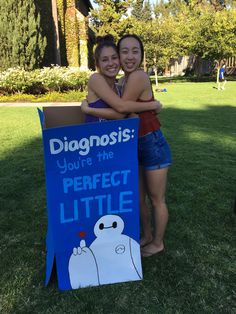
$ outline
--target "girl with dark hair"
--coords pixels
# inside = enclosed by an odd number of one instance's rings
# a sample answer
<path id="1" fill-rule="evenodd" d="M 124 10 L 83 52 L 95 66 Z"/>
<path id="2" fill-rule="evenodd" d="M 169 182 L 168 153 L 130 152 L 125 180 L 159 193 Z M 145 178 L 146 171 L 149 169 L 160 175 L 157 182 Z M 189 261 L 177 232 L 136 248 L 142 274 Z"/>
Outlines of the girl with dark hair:
<path id="1" fill-rule="evenodd" d="M 168 211 L 165 199 L 165 195 L 168 169 L 171 164 L 171 155 L 169 147 L 160 128 L 160 123 L 154 110 L 146 111 L 152 109 L 147 105 L 154 99 L 150 81 L 148 76 L 144 71 L 140 69 L 144 54 L 144 49 L 140 38 L 136 35 L 127 34 L 120 39 L 118 43 L 118 50 L 122 68 L 125 74 L 119 83 L 122 95 L 122 99 L 126 101 L 136 101 L 144 106 L 145 111 L 133 109 L 126 103 L 127 107 L 123 109 L 119 104 L 107 101 L 112 108 L 119 112 L 139 112 L 140 123 L 138 147 L 140 170 L 140 203 L 142 232 L 141 245 L 142 256 L 147 257 L 157 254 L 164 251 L 164 244 L 163 239 L 168 220 Z M 152 234 L 149 211 L 146 202 L 146 193 L 150 197 L 154 211 L 154 233 Z M 91 115 L 102 116 L 103 112 L 99 109 L 89 108 L 84 105 L 83 110 Z M 105 89 L 108 93 L 108 87 L 104 79 L 101 76 L 99 80 L 100 87 Z M 103 99 L 103 95 L 99 96 Z"/>
<path id="2" fill-rule="evenodd" d="M 168 221 L 168 209 L 165 200 L 165 195 L 167 180 L 167 175 L 168 169 L 172 162 L 170 148 L 160 128 L 160 122 L 154 111 L 139 112 L 140 123 L 138 147 L 140 170 L 141 173 L 140 178 L 140 203 L 142 230 L 141 246 L 142 256 L 147 257 L 157 254 L 164 251 L 164 244 L 163 240 L 165 231 Z M 118 43 L 119 56 L 122 68 L 125 74 L 120 83 L 123 89 L 122 94 L 123 99 L 135 100 L 144 103 L 153 99 L 153 93 L 151 84 L 148 76 L 144 71 L 139 69 L 143 59 L 144 53 L 143 45 L 139 37 L 136 35 L 127 34 L 120 39 Z M 154 212 L 154 232 L 152 233 L 149 211 L 146 202 L 146 194 L 148 194 L 152 204 Z"/>

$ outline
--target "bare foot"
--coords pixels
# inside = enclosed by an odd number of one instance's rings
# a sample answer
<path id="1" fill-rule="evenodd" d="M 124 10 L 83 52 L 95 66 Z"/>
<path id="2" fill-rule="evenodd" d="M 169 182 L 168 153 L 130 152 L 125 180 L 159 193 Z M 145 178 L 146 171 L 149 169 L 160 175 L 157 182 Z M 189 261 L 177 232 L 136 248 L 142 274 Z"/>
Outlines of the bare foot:
<path id="1" fill-rule="evenodd" d="M 140 241 L 140 246 L 143 247 L 152 242 L 152 237 L 151 236 L 149 237 L 142 237 Z"/>
<path id="2" fill-rule="evenodd" d="M 158 246 L 152 242 L 148 244 L 143 247 L 142 247 L 141 251 L 141 255 L 144 257 L 148 257 L 152 256 L 156 254 L 160 254 L 164 252 L 165 250 L 163 242 L 162 244 Z"/>

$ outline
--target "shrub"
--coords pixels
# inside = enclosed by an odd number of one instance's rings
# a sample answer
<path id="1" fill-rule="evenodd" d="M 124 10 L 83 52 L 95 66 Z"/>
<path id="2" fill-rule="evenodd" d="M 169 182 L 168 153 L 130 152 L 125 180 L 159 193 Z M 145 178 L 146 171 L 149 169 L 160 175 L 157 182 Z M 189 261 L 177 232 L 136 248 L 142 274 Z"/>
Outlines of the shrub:
<path id="1" fill-rule="evenodd" d="M 27 71 L 21 68 L 10 68 L 4 72 L 0 73 L 0 93 L 5 95 L 9 94 L 20 93 L 25 93 L 37 95 L 46 93 L 56 91 L 62 92 L 72 90 L 84 91 L 86 89 L 90 73 L 85 71 L 81 71 L 76 67 L 65 67 L 53 66 L 52 67 L 48 67 L 31 71 Z"/>
<path id="2" fill-rule="evenodd" d="M 19 68 L 10 68 L 4 72 L 3 71 L 0 75 L 0 92 L 4 94 L 8 94 L 20 92 L 25 93 L 26 89 L 30 83 L 29 72 L 27 72 L 23 69 Z"/>

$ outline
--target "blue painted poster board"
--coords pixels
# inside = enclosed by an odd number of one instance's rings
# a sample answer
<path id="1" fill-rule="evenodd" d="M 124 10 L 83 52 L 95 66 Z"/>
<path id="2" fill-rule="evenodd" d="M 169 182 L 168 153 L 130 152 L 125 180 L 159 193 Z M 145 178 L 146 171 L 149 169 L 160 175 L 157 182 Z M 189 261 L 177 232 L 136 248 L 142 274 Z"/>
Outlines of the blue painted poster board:
<path id="1" fill-rule="evenodd" d="M 46 243 L 47 248 L 46 269 L 46 285 L 49 282 L 54 262 L 57 270 L 58 285 L 61 290 L 77 289 L 83 287 L 137 280 L 142 279 L 142 272 L 139 241 L 138 168 L 137 153 L 137 139 L 139 118 L 121 120 L 48 128 L 42 128 L 44 151 L 47 201 L 48 229 Z M 44 114 L 39 110 L 40 119 L 43 127 Z"/>

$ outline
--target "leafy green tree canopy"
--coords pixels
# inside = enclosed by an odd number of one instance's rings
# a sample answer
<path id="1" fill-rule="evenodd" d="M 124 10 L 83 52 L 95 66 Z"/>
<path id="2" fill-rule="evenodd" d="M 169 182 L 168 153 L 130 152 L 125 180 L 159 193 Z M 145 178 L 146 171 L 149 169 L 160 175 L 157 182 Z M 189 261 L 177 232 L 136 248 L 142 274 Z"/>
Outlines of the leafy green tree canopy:
<path id="1" fill-rule="evenodd" d="M 91 11 L 91 26 L 95 32 L 96 35 L 101 36 L 108 34 L 112 34 L 116 39 L 126 30 L 128 21 L 126 19 L 127 15 L 127 11 L 130 6 L 131 0 L 126 1 L 124 0 L 97 0 L 93 2 L 95 2 L 99 7 Z"/>
<path id="2" fill-rule="evenodd" d="M 118 39 L 124 32 L 135 33 L 141 37 L 145 47 L 145 63 L 148 67 L 154 65 L 156 68 L 163 69 L 167 67 L 171 58 L 176 58 L 182 56 L 193 55 L 197 58 L 204 58 L 212 61 L 217 60 L 219 64 L 221 60 L 236 55 L 236 12 L 234 4 L 231 0 L 217 1 L 219 0 L 191 0 L 187 1 L 183 0 L 158 0 L 152 7 L 148 0 L 134 0 L 129 2 L 131 6 L 131 15 L 127 15 L 128 2 L 123 1 L 114 1 L 110 0 L 102 1 L 98 1 L 99 7 L 93 15 L 94 26 L 99 36 L 110 32 Z"/>

